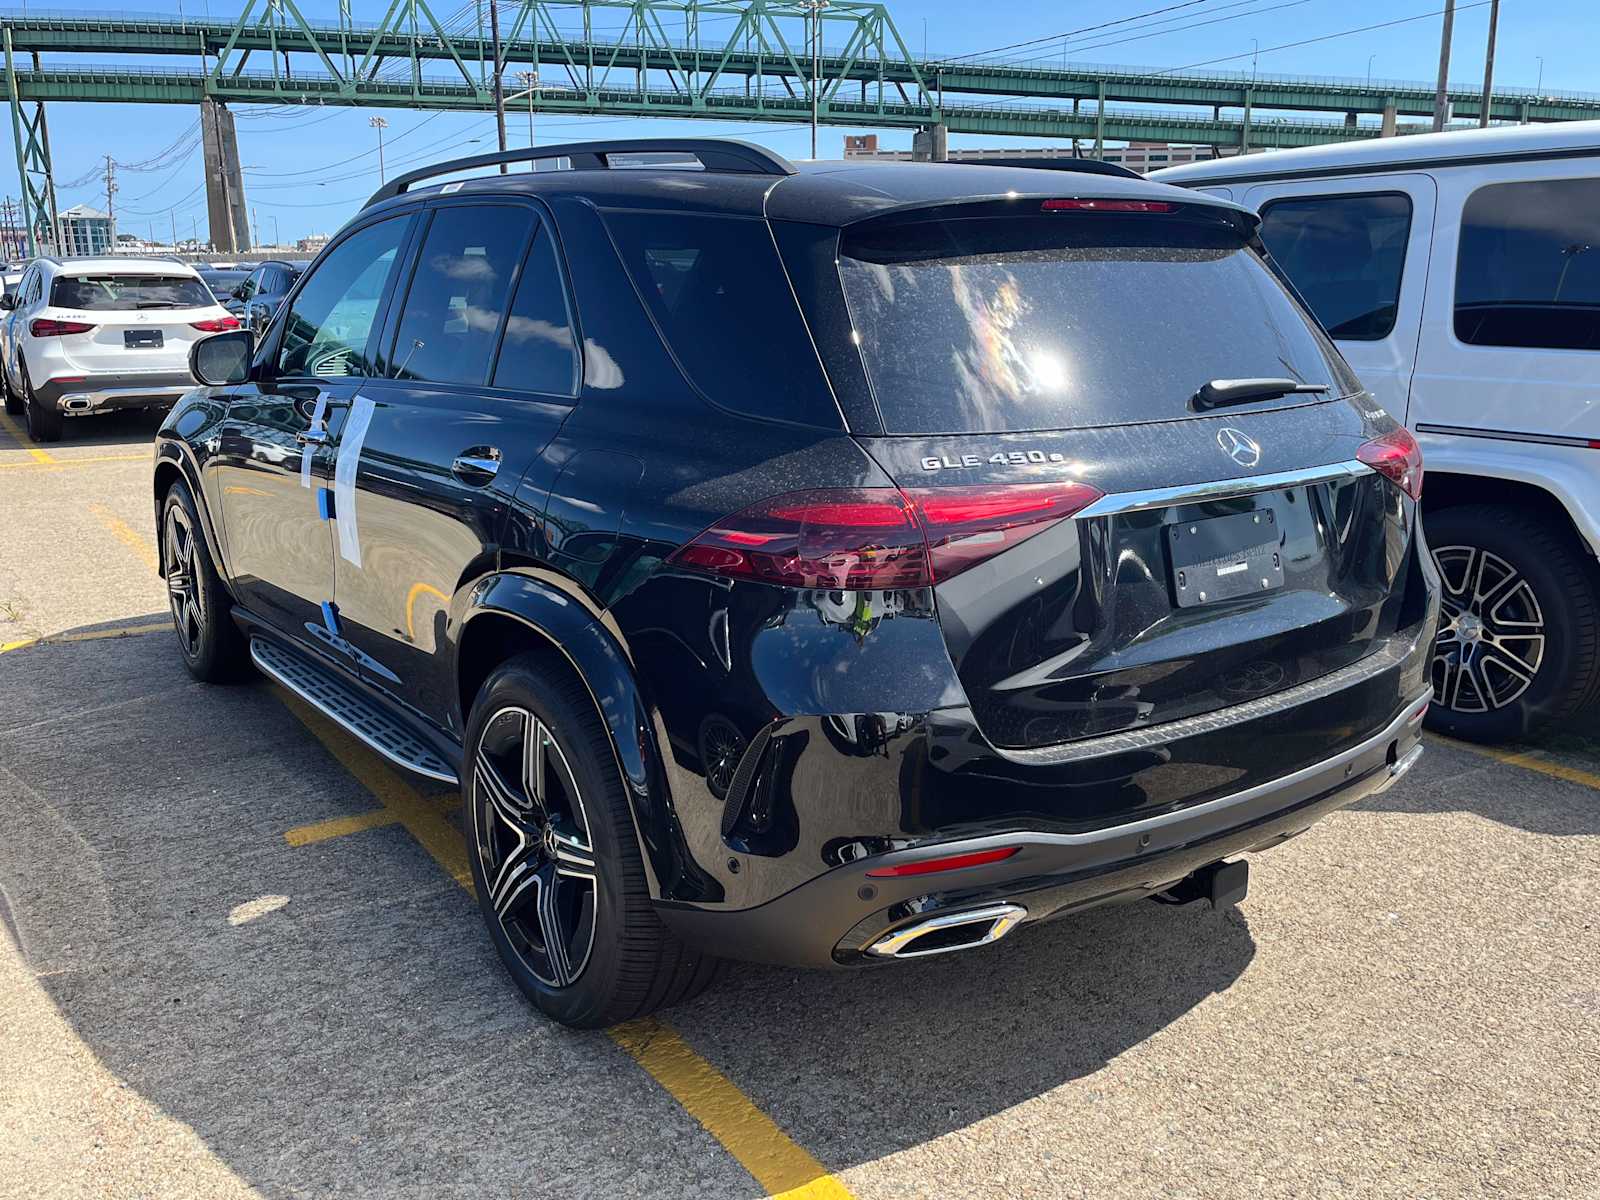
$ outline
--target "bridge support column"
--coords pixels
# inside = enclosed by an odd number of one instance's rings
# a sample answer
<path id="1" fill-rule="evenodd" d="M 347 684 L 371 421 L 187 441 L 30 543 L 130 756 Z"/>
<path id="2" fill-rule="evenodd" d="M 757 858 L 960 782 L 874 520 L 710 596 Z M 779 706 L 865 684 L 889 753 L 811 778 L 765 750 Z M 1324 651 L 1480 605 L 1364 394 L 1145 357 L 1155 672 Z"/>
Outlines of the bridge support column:
<path id="1" fill-rule="evenodd" d="M 246 201 L 239 159 L 234 119 L 222 103 L 208 97 L 201 100 L 201 122 L 210 243 L 217 252 L 239 253 L 251 249 Z"/>
<path id="2" fill-rule="evenodd" d="M 913 161 L 947 162 L 947 127 L 942 122 L 916 129 L 913 138 Z"/>
<path id="3" fill-rule="evenodd" d="M 1392 137 L 1396 135 L 1397 117 L 1397 102 L 1392 98 L 1385 103 L 1382 113 L 1381 130 L 1379 134 L 1383 137 Z"/>
<path id="4" fill-rule="evenodd" d="M 22 212 L 29 254 L 34 255 L 41 251 L 60 252 L 60 232 L 44 104 L 36 101 L 31 119 L 20 96 L 15 69 L 11 28 L 4 28 L 4 56 L 21 197 Z M 34 70 L 40 69 L 39 56 L 34 53 Z"/>

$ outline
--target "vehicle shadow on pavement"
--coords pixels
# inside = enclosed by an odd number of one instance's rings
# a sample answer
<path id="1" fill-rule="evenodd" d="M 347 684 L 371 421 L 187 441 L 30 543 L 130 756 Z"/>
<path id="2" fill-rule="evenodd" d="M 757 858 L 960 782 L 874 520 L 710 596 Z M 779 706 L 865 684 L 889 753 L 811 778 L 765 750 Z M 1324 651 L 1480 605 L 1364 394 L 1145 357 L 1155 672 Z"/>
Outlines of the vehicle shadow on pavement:
<path id="1" fill-rule="evenodd" d="M 1426 769 L 1419 769 L 1388 792 L 1354 806 L 1356 810 L 1416 814 L 1469 812 L 1504 825 L 1536 834 L 1575 836 L 1600 834 L 1600 794 L 1593 785 L 1574 779 L 1564 779 L 1498 758 L 1468 744 L 1430 735 L 1422 761 Z M 1529 744 L 1497 747 L 1495 753 L 1512 755 L 1533 754 L 1542 762 L 1558 768 L 1567 767 L 1600 779 L 1600 758 L 1593 741 L 1568 734 L 1551 734 Z"/>
<path id="2" fill-rule="evenodd" d="M 375 809 L 374 796 L 326 752 L 267 685 L 209 688 L 192 683 L 164 635 L 38 644 L 0 658 L 0 986 L 16 1036 L 0 1043 L 19 1084 L 11 1101 L 0 1099 L 0 1120 L 46 1170 L 85 1182 L 83 1195 L 109 1194 L 136 1177 L 156 1192 L 184 1193 L 181 1154 L 131 1166 L 128 1128 L 187 1126 L 243 1194 L 441 1197 L 497 1191 L 536 1196 L 757 1196 L 762 1189 L 609 1037 L 559 1030 L 529 1009 L 502 972 L 471 899 L 398 824 L 291 847 L 286 830 Z M 1145 904 L 1099 910 L 1019 935 L 984 951 L 898 967 L 829 974 L 737 966 L 721 988 L 663 1016 L 830 1171 L 868 1161 L 966 1126 L 1095 1070 L 1233 983 L 1256 952 L 1243 915 Z M 108 1121 L 120 1129 L 115 1145 L 100 1145 Z M 86 1095 L 116 1111 L 99 1119 Z"/>
<path id="3" fill-rule="evenodd" d="M 112 412 L 89 417 L 74 417 L 64 422 L 62 439 L 58 442 L 44 444 L 36 443 L 25 436 L 21 443 L 24 448 L 39 448 L 51 452 L 81 447 L 116 448 L 142 448 L 150 445 L 164 416 L 164 409 L 159 415 L 153 410 L 132 409 Z M 23 420 L 19 417 L 17 421 L 20 429 Z"/>

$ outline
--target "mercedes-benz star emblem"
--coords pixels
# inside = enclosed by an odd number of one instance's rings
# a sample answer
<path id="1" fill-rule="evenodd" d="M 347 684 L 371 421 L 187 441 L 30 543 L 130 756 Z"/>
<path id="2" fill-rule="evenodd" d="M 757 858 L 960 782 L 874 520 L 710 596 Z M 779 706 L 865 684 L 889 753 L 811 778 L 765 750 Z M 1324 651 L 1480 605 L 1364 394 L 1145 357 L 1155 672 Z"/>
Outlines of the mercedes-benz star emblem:
<path id="1" fill-rule="evenodd" d="M 1216 439 L 1219 446 L 1234 462 L 1243 467 L 1253 467 L 1259 462 L 1262 450 L 1256 441 L 1238 429 L 1231 427 L 1223 427 L 1217 432 Z"/>

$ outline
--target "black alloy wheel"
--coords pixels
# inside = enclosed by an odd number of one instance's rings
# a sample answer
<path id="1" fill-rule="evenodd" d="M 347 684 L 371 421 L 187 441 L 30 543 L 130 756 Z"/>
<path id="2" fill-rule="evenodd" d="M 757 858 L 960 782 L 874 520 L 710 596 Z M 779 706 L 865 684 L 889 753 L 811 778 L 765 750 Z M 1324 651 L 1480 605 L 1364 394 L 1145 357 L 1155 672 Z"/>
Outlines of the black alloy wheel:
<path id="1" fill-rule="evenodd" d="M 486 897 L 510 946 L 531 975 L 550 988 L 566 988 L 581 977 L 592 953 L 598 897 L 597 865 L 581 790 L 560 744 L 546 723 L 523 707 L 501 707 L 487 719 L 473 759 L 476 843 L 488 888 Z"/>
<path id="2" fill-rule="evenodd" d="M 231 600 L 211 560 L 193 498 L 185 482 L 175 482 L 168 492 L 162 506 L 159 540 L 160 560 L 167 587 L 170 609 L 184 662 L 191 675 L 204 682 L 223 682 L 238 678 L 244 671 L 248 658 L 243 636 L 231 618 Z"/>
<path id="3" fill-rule="evenodd" d="M 575 1028 L 599 1028 L 634 1018 L 695 995 L 718 978 L 723 963 L 680 943 L 662 923 L 653 905 L 630 803 L 607 730 L 587 689 L 554 652 L 515 656 L 494 670 L 480 688 L 467 727 L 462 785 L 468 822 L 467 837 L 479 907 L 501 960 L 518 988 L 547 1016 Z"/>
<path id="4" fill-rule="evenodd" d="M 1474 741 L 1498 741 L 1521 737 L 1550 722 L 1569 720 L 1586 711 L 1600 692 L 1600 613 L 1596 595 L 1600 573 L 1578 546 L 1573 535 L 1528 510 L 1476 505 L 1447 508 L 1426 516 L 1425 531 L 1441 581 L 1441 612 L 1430 667 L 1434 693 L 1427 720 L 1430 729 Z"/>
<path id="5" fill-rule="evenodd" d="M 725 800 L 731 787 L 747 743 L 741 732 L 729 719 L 718 714 L 711 714 L 703 721 L 699 735 L 700 756 L 708 787 L 715 799 Z"/>

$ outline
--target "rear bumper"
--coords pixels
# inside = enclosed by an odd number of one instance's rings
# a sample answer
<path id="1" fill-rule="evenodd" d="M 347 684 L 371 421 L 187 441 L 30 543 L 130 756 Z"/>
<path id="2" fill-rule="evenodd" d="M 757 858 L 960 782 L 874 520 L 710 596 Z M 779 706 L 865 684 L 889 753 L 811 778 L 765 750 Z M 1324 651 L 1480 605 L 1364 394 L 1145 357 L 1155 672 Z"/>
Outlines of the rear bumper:
<path id="1" fill-rule="evenodd" d="M 177 372 L 128 373 L 107 373 L 46 380 L 35 384 L 33 391 L 37 402 L 67 415 L 89 415 L 123 409 L 168 406 L 197 385 L 187 371 Z"/>
<path id="2" fill-rule="evenodd" d="M 763 905 L 735 911 L 662 905 L 661 916 L 680 937 L 717 955 L 806 966 L 838 966 L 876 961 L 867 948 L 931 916 L 1005 904 L 1025 909 L 1024 924 L 1099 904 L 1156 895 L 1212 863 L 1245 851 L 1268 849 L 1306 830 L 1324 815 L 1387 789 L 1419 757 L 1421 719 L 1431 693 L 1424 691 L 1407 700 L 1382 729 L 1334 755 L 1282 777 L 1182 809 L 1080 833 L 1011 831 L 930 843 L 841 865 Z M 1018 852 L 1001 862 L 931 876 L 869 877 L 868 871 L 920 860 L 1015 846 Z"/>

